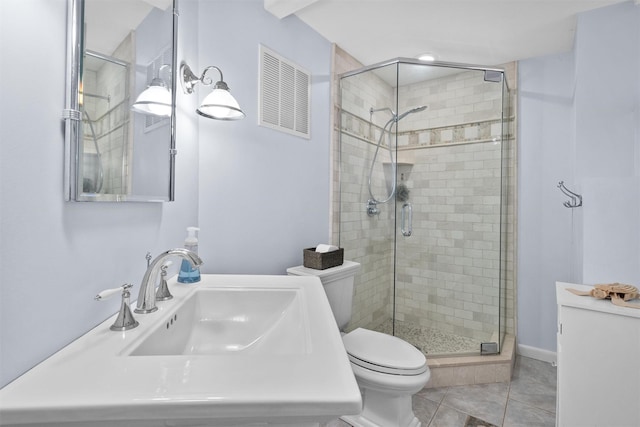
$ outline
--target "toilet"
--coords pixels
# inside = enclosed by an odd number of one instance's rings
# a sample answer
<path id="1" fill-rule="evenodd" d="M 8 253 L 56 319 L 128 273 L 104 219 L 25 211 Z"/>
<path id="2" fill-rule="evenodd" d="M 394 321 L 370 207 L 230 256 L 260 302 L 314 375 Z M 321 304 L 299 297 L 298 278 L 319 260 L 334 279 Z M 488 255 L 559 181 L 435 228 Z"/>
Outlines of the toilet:
<path id="1" fill-rule="evenodd" d="M 359 415 L 341 417 L 344 421 L 356 427 L 418 427 L 422 424 L 415 416 L 412 409 L 412 396 L 425 386 L 430 377 L 430 372 L 424 354 L 403 339 L 363 328 L 358 328 L 343 335 L 343 342 L 363 398 L 363 409 Z M 288 275 L 303 276 L 316 276 L 320 278 L 341 333 L 351 319 L 354 282 L 355 275 L 360 270 L 360 263 L 345 260 L 342 265 L 324 270 L 319 270 L 298 266 L 287 269 Z"/>

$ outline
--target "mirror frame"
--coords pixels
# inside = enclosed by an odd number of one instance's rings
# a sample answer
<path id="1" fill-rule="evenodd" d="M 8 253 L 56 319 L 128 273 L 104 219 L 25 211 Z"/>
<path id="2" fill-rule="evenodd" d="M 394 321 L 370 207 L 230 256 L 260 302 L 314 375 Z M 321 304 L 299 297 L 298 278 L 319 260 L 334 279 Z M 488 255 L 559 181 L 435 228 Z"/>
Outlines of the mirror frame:
<path id="1" fill-rule="evenodd" d="M 64 154 L 64 201 L 103 202 L 163 202 L 175 200 L 175 166 L 176 144 L 176 126 L 177 50 L 178 14 L 176 0 L 172 1 L 173 22 L 172 27 L 172 41 L 171 92 L 172 104 L 170 120 L 169 166 L 169 187 L 166 194 L 157 197 L 120 194 L 99 194 L 95 196 L 83 195 L 78 186 L 79 145 L 82 140 L 82 128 L 81 124 L 82 116 L 79 105 L 84 47 L 83 33 L 84 21 L 85 0 L 67 0 L 67 19 L 66 88 L 65 108 L 63 112 L 63 119 L 65 123 Z"/>

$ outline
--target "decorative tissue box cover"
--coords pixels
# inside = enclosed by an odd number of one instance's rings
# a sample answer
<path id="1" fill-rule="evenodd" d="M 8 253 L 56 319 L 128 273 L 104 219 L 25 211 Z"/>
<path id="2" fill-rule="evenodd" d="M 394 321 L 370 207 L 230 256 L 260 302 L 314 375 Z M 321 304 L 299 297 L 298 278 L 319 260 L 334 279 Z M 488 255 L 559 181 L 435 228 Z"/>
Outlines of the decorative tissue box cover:
<path id="1" fill-rule="evenodd" d="M 339 248 L 338 250 L 324 253 L 315 252 L 315 248 L 307 248 L 303 250 L 303 263 L 304 267 L 320 270 L 342 265 L 344 260 L 344 248 Z"/>

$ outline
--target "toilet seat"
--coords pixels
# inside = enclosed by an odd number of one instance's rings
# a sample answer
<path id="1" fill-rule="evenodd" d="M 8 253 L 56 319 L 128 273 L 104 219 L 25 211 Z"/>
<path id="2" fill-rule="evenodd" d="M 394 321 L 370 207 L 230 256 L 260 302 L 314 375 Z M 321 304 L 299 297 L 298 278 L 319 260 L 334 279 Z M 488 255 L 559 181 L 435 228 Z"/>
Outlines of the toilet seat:
<path id="1" fill-rule="evenodd" d="M 362 328 L 359 328 L 343 336 L 343 342 L 351 363 L 366 369 L 386 374 L 410 376 L 424 374 L 428 369 L 425 356 L 416 348 L 402 339 L 386 334 Z"/>

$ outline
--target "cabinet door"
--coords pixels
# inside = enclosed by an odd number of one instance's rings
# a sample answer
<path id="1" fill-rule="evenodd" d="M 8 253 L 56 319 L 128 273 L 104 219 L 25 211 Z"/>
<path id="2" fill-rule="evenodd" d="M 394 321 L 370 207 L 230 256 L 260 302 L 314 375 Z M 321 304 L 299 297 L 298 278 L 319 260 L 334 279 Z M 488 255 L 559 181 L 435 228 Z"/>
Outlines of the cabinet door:
<path id="1" fill-rule="evenodd" d="M 623 427 L 640 426 L 640 319 L 636 318 L 565 306 L 561 306 L 559 314 L 560 328 L 558 338 L 558 425 L 564 427 L 585 427 L 590 426 Z"/>

